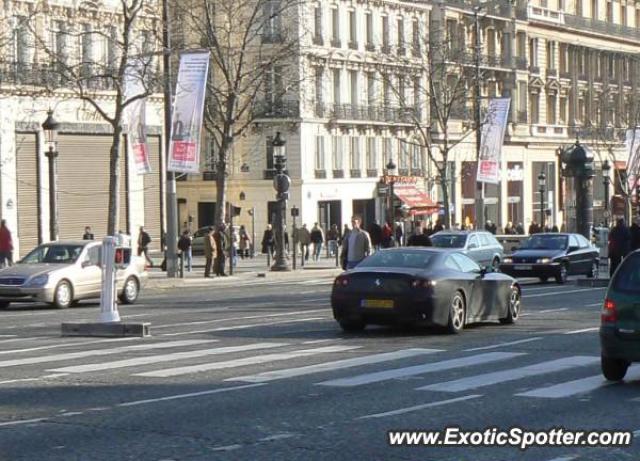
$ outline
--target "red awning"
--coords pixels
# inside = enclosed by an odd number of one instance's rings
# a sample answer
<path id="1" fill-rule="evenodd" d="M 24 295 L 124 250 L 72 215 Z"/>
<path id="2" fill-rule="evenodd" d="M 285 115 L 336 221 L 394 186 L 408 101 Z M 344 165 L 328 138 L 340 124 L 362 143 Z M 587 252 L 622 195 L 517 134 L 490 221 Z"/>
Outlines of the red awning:
<path id="1" fill-rule="evenodd" d="M 620 170 L 625 170 L 627 166 L 627 162 L 624 160 L 616 160 L 615 163 L 615 169 Z"/>
<path id="2" fill-rule="evenodd" d="M 438 204 L 434 203 L 426 193 L 422 192 L 412 185 L 394 185 L 394 194 L 405 204 L 410 208 L 410 212 L 411 216 L 429 214 L 437 212 L 440 208 Z"/>

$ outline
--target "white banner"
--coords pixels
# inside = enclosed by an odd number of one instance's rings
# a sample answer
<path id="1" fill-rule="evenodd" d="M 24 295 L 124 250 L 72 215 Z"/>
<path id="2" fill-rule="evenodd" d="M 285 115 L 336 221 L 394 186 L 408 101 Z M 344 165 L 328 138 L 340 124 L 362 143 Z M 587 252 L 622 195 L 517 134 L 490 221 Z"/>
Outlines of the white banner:
<path id="1" fill-rule="evenodd" d="M 627 178 L 629 190 L 630 191 L 635 187 L 638 179 L 638 175 L 640 167 L 640 128 L 630 129 L 626 131 L 626 147 L 629 153 L 627 164 Z"/>
<path id="2" fill-rule="evenodd" d="M 501 151 L 502 146 L 507 123 L 510 103 L 510 98 L 496 98 L 490 100 L 487 114 L 482 128 L 479 161 L 477 176 L 477 181 L 488 183 L 498 184 L 500 180 L 499 178 Z"/>
<path id="3" fill-rule="evenodd" d="M 137 100 L 126 106 L 124 116 L 127 127 L 127 135 L 129 155 L 133 156 L 136 173 L 140 175 L 151 172 L 151 168 L 149 158 L 149 147 L 147 141 L 146 112 L 146 97 Z M 142 82 L 143 72 L 140 66 L 133 65 L 129 67 L 125 76 L 125 101 L 130 99 L 138 95 L 144 94 L 146 90 Z"/>
<path id="4" fill-rule="evenodd" d="M 205 98 L 210 52 L 194 52 L 181 55 L 172 117 L 171 144 L 167 169 L 170 171 L 186 173 L 198 173 L 200 160 L 200 138 Z"/>

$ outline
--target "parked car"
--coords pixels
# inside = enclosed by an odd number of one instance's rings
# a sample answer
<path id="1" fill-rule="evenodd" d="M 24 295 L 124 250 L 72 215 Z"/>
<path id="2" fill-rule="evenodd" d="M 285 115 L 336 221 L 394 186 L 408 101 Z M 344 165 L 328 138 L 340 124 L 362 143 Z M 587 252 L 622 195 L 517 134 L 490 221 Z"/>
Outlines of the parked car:
<path id="1" fill-rule="evenodd" d="M 494 270 L 498 269 L 504 255 L 503 245 L 490 233 L 483 231 L 447 231 L 439 231 L 431 236 L 431 240 L 434 247 L 445 248 L 454 248 L 466 255 L 482 266 L 491 266 Z"/>
<path id="2" fill-rule="evenodd" d="M 562 233 L 542 233 L 533 235 L 522 243 L 519 249 L 510 256 L 505 258 L 500 266 L 500 270 L 515 277 L 536 277 L 545 283 L 550 277 L 554 277 L 557 283 L 561 284 L 565 283 L 569 275 L 584 275 L 597 278 L 599 270 L 599 250 L 580 234 Z"/>
<path id="3" fill-rule="evenodd" d="M 625 377 L 629 365 L 633 362 L 640 362 L 640 251 L 635 251 L 625 258 L 614 274 L 609 284 L 605 297 L 601 318 L 600 335 L 602 372 L 607 380 L 620 381 Z"/>
<path id="4" fill-rule="evenodd" d="M 67 308 L 80 299 L 100 298 L 102 272 L 101 265 L 101 242 L 88 241 L 61 241 L 48 243 L 38 246 L 13 266 L 0 270 L 0 308 L 6 308 L 13 302 L 47 302 L 59 308 Z M 137 300 L 140 290 L 147 278 L 144 258 L 132 255 L 130 263 L 122 269 L 118 269 L 116 275 L 117 282 L 116 289 L 121 302 L 125 304 L 131 304 Z"/>
<path id="5" fill-rule="evenodd" d="M 200 255 L 204 254 L 204 237 L 208 234 L 209 228 L 207 225 L 206 227 L 202 227 L 197 230 L 193 235 L 192 242 L 192 255 Z"/>
<path id="6" fill-rule="evenodd" d="M 465 255 L 456 250 L 433 248 L 404 247 L 381 250 L 366 258 L 356 268 L 341 274 L 335 279 L 331 296 L 331 303 L 334 317 L 345 331 L 356 331 L 364 329 L 367 324 L 384 324 L 433 325 L 446 327 L 450 333 L 459 333 L 467 323 L 492 320 L 507 324 L 515 323 L 521 313 L 521 290 L 517 281 L 510 276 L 500 273 L 489 272 Z"/>

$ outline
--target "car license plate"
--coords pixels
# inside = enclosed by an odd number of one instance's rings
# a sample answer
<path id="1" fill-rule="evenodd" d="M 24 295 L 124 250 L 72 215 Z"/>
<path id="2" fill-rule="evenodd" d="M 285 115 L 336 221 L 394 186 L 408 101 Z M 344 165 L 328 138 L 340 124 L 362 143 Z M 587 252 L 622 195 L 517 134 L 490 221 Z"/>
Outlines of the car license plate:
<path id="1" fill-rule="evenodd" d="M 528 265 L 518 264 L 513 267 L 517 270 L 530 270 L 532 269 L 532 265 Z"/>
<path id="2" fill-rule="evenodd" d="M 393 300 L 368 299 L 363 299 L 360 306 L 367 308 L 393 308 L 394 303 Z"/>

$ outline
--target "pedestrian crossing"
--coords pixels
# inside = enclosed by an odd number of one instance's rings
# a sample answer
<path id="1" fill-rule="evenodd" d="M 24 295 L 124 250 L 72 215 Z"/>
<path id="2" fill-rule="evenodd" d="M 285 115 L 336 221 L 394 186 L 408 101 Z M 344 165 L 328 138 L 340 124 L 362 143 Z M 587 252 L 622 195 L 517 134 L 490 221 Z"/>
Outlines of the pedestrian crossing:
<path id="1" fill-rule="evenodd" d="M 534 352 L 471 350 L 449 350 L 433 348 L 402 348 L 378 351 L 367 350 L 371 345 L 367 339 L 307 341 L 300 339 L 278 341 L 229 338 L 181 340 L 153 338 L 132 345 L 131 341 L 69 342 L 66 346 L 71 350 L 62 349 L 62 344 L 36 344 L 3 352 L 0 368 L 12 373 L 0 383 L 0 387 L 30 385 L 37 381 L 91 378 L 95 374 L 118 374 L 146 382 L 161 383 L 166 380 L 203 379 L 220 383 L 276 384 L 293 379 L 299 384 L 325 389 L 360 389 L 392 382 L 415 394 L 418 400 L 425 392 L 455 394 L 484 395 L 493 392 L 504 392 L 506 382 L 512 397 L 522 399 L 547 399 L 578 398 L 590 393 L 601 392 L 609 386 L 600 373 L 599 355 L 542 356 Z M 626 381 L 633 382 L 640 380 L 640 367 L 630 367 Z"/>

